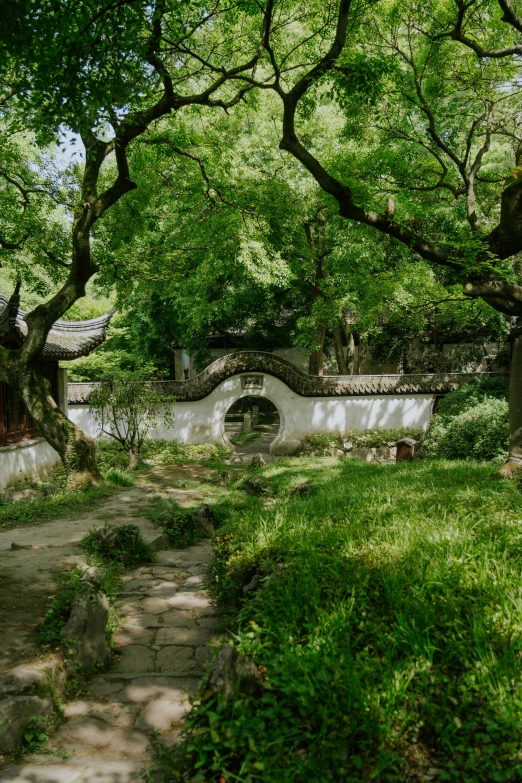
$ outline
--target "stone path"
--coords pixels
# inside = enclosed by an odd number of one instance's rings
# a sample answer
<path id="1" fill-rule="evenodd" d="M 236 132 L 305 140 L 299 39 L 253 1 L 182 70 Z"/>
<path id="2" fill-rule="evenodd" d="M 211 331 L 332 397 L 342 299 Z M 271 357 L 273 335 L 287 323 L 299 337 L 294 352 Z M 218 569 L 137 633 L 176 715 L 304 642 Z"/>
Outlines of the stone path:
<path id="1" fill-rule="evenodd" d="M 174 745 L 180 732 L 182 719 L 190 707 L 188 697 L 194 690 L 210 656 L 210 644 L 217 619 L 215 611 L 204 588 L 205 567 L 211 556 L 210 542 L 204 542 L 183 550 L 165 550 L 157 553 L 155 562 L 124 573 L 122 592 L 115 601 L 122 623 L 114 638 L 118 646 L 117 661 L 112 671 L 94 676 L 81 696 L 66 706 L 64 720 L 50 743 L 51 755 L 27 756 L 23 763 L 0 768 L 0 783 L 129 783 L 145 779 L 144 775 L 153 760 L 152 731 L 165 746 Z M 170 481 L 172 474 L 166 470 L 166 475 Z"/>
<path id="2" fill-rule="evenodd" d="M 266 424 L 257 425 L 255 429 L 263 432 L 262 436 L 254 441 L 248 444 L 235 447 L 236 455 L 244 460 L 245 463 L 249 463 L 252 457 L 256 454 L 261 453 L 266 463 L 277 461 L 278 457 L 273 457 L 270 453 L 270 445 L 277 435 L 280 428 L 279 420 L 272 424 Z"/>

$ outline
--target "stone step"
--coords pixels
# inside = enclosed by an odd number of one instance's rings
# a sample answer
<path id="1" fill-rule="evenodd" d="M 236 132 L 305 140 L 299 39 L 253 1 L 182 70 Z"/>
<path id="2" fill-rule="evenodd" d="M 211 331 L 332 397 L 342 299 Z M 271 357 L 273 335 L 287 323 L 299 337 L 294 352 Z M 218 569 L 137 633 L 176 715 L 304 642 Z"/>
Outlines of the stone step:
<path id="1" fill-rule="evenodd" d="M 64 761 L 42 755 L 35 758 L 36 763 L 31 762 L 14 765 L 9 765 L 0 770 L 0 783 L 137 783 L 145 780 L 145 765 L 126 761 L 101 761 L 89 759 L 76 759 Z"/>

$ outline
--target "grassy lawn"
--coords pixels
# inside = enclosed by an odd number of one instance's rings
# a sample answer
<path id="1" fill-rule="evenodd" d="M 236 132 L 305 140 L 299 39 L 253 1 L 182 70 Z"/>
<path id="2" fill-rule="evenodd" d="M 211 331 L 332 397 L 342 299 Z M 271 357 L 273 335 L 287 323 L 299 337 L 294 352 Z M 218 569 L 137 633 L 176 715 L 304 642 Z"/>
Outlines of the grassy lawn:
<path id="1" fill-rule="evenodd" d="M 54 519 L 76 513 L 83 513 L 97 506 L 115 490 L 107 485 L 90 488 L 82 491 L 63 491 L 56 495 L 30 500 L 25 500 L 15 503 L 0 504 L 0 531 L 18 527 L 40 524 Z"/>
<path id="2" fill-rule="evenodd" d="M 230 703 L 211 697 L 192 711 L 184 762 L 194 781 L 296 782 L 428 780 L 426 769 L 437 768 L 440 781 L 518 781 L 522 779 L 522 496 L 516 483 L 489 480 L 492 464 L 467 462 L 423 462 L 381 466 L 330 458 L 301 458 L 269 465 L 263 472 L 269 492 L 277 501 L 265 509 L 266 496 L 229 513 L 218 532 L 211 578 L 215 597 L 231 611 L 230 627 L 242 651 L 267 670 L 261 696 L 238 698 Z M 242 588 L 256 572 L 264 574 L 260 589 L 243 597 Z M 292 487 L 307 481 L 314 491 L 306 497 L 291 496 Z"/>

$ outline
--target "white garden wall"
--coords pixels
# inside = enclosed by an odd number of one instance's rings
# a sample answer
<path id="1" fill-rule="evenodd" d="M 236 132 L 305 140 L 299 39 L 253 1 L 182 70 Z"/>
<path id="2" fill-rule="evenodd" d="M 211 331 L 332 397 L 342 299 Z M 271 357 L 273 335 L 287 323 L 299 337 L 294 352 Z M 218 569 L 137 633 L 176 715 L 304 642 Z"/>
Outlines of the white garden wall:
<path id="1" fill-rule="evenodd" d="M 0 448 L 0 490 L 17 480 L 26 476 L 37 476 L 47 473 L 59 460 L 58 453 L 42 438 L 27 441 Z"/>
<path id="2" fill-rule="evenodd" d="M 270 399 L 279 411 L 281 424 L 279 432 L 271 447 L 272 454 L 288 454 L 293 452 L 305 437 L 315 434 L 343 434 L 352 429 L 427 428 L 431 415 L 434 398 L 433 394 L 418 394 L 376 395 L 341 397 L 305 397 L 293 392 L 283 381 L 264 373 L 262 387 L 243 389 L 240 375 L 226 379 L 202 400 L 176 403 L 173 408 L 175 422 L 172 430 L 161 428 L 150 433 L 150 437 L 197 444 L 206 443 L 229 445 L 224 428 L 224 418 L 231 405 L 242 396 L 261 396 Z M 99 436 L 99 428 L 88 405 L 77 405 L 69 404 L 69 418 L 95 436 Z"/>

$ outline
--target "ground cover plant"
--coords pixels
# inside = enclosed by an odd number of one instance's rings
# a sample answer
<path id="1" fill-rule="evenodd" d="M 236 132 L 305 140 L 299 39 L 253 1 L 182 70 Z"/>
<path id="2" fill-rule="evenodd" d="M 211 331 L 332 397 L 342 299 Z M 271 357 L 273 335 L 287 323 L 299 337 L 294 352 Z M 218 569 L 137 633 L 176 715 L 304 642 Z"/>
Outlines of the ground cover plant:
<path id="1" fill-rule="evenodd" d="M 196 463 L 221 462 L 230 457 L 233 453 L 232 449 L 213 444 L 203 444 L 199 445 L 187 444 L 180 444 L 174 441 L 158 440 L 146 440 L 143 444 L 141 455 L 145 468 L 163 465 Z M 128 456 L 118 443 L 102 439 L 97 442 L 97 461 L 101 470 L 105 472 L 115 468 L 125 470 L 128 466 Z"/>
<path id="2" fill-rule="evenodd" d="M 383 466 L 348 460 L 304 458 L 269 465 L 262 473 L 278 501 L 268 509 L 258 497 L 224 520 L 216 538 L 210 581 L 216 600 L 233 612 L 232 632 L 240 650 L 264 668 L 264 684 L 258 697 L 240 696 L 228 702 L 209 695 L 189 714 L 186 744 L 173 763 L 172 779 L 211 781 L 344 781 L 424 781 L 427 769 L 437 768 L 439 781 L 519 781 L 522 775 L 522 599 L 522 495 L 515 482 L 490 480 L 491 463 L 426 461 Z M 316 489 L 307 499 L 291 495 L 288 489 L 304 479 Z M 261 577 L 258 588 L 244 595 L 242 587 L 257 573 Z"/>
<path id="3" fill-rule="evenodd" d="M 100 485 L 77 491 L 63 489 L 58 494 L 30 500 L 24 500 L 14 503 L 3 500 L 0 495 L 0 530 L 5 530 L 17 527 L 21 527 L 39 524 L 57 518 L 85 511 L 98 505 L 112 493 L 113 489 L 106 485 Z"/>
<path id="4" fill-rule="evenodd" d="M 399 439 L 409 437 L 419 441 L 423 436 L 422 430 L 413 428 L 405 428 L 401 429 L 373 429 L 364 430 L 356 429 L 350 430 L 344 435 L 333 436 L 327 434 L 311 435 L 304 439 L 298 450 L 299 455 L 324 456 L 334 455 L 340 450 L 345 450 L 344 444 L 351 444 L 349 448 L 377 448 L 387 446 L 393 446 Z"/>

